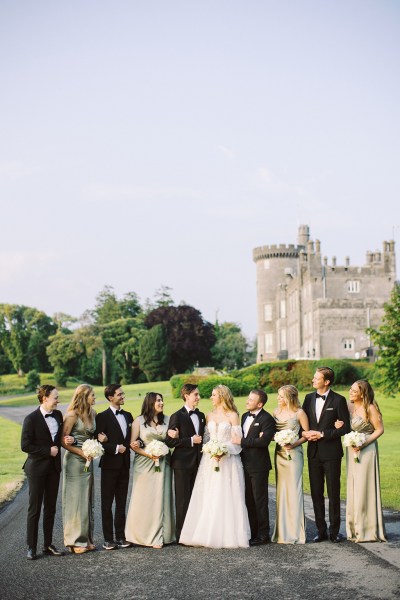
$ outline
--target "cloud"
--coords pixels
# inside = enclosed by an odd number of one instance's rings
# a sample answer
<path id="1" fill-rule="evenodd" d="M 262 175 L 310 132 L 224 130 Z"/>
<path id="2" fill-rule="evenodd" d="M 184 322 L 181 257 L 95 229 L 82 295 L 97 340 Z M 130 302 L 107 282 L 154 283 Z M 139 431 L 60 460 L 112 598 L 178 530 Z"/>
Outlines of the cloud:
<path id="1" fill-rule="evenodd" d="M 38 271 L 43 266 L 53 263 L 56 259 L 55 253 L 35 253 L 13 252 L 0 252 L 0 283 L 4 284 L 13 282 L 26 274 L 31 278 L 32 272 Z"/>
<path id="2" fill-rule="evenodd" d="M 0 163 L 0 181 L 14 181 L 28 177 L 38 172 L 40 170 L 36 167 L 27 167 L 16 161 L 7 161 Z"/>
<path id="3" fill-rule="evenodd" d="M 188 200 L 201 201 L 203 196 L 200 190 L 188 188 L 182 188 L 171 186 L 140 186 L 120 185 L 92 184 L 83 188 L 82 192 L 84 199 L 90 202 L 96 202 L 100 201 L 105 203 L 126 202 L 138 202 L 177 201 L 186 201 Z"/>
<path id="4" fill-rule="evenodd" d="M 227 147 L 223 145 L 218 145 L 217 148 L 222 154 L 231 160 L 235 159 L 235 155 L 233 151 Z"/>

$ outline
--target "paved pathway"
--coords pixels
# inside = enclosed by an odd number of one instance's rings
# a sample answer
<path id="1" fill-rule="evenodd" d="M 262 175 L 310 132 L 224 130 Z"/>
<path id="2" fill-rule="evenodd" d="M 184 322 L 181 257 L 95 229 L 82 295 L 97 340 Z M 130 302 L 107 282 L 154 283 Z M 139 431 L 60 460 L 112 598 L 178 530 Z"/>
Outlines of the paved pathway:
<path id="1" fill-rule="evenodd" d="M 0 599 L 5 600 L 78 600 L 92 597 L 98 600 L 152 600 L 158 598 L 165 600 L 218 600 L 279 598 L 279 600 L 302 600 L 327 597 L 331 600 L 351 600 L 394 599 L 400 597 L 400 568 L 399 559 L 400 537 L 398 513 L 387 513 L 385 517 L 390 538 L 388 544 L 354 544 L 346 541 L 336 545 L 329 542 L 299 546 L 273 544 L 256 548 L 232 550 L 213 550 L 172 545 L 160 550 L 138 547 L 108 552 L 101 549 L 102 542 L 99 495 L 99 469 L 95 467 L 95 541 L 98 545 L 99 551 L 79 556 L 69 554 L 61 558 L 43 556 L 32 562 L 25 559 L 25 530 L 27 499 L 27 485 L 0 513 Z M 306 495 L 307 539 L 311 539 L 316 534 L 310 499 Z M 0 407 L 0 415 L 20 422 L 32 408 L 12 408 L 13 414 Z M 54 538 L 55 545 L 62 546 L 61 497 L 60 493 Z M 270 502 L 272 521 L 275 513 L 275 489 L 271 487 Z"/>

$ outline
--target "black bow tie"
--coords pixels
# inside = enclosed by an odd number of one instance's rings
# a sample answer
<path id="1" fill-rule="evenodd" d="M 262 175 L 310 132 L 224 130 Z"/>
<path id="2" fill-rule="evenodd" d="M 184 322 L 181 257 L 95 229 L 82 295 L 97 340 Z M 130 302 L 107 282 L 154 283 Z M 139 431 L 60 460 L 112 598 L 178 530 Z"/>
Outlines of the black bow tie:
<path id="1" fill-rule="evenodd" d="M 316 394 L 316 398 L 322 398 L 324 401 L 326 398 L 326 396 L 325 395 L 321 395 L 317 393 Z"/>
<path id="2" fill-rule="evenodd" d="M 122 414 L 123 414 L 123 410 L 116 410 L 115 414 L 117 415 Z"/>
<path id="3" fill-rule="evenodd" d="M 189 416 L 191 416 L 195 414 L 196 414 L 196 410 L 191 410 L 188 412 Z"/>
<path id="4" fill-rule="evenodd" d="M 257 417 L 255 416 L 257 415 L 250 412 L 248 414 L 249 417 L 253 418 Z"/>
<path id="5" fill-rule="evenodd" d="M 54 413 L 47 413 L 49 414 L 45 414 L 45 418 L 49 418 L 50 417 L 55 418 L 53 414 Z"/>

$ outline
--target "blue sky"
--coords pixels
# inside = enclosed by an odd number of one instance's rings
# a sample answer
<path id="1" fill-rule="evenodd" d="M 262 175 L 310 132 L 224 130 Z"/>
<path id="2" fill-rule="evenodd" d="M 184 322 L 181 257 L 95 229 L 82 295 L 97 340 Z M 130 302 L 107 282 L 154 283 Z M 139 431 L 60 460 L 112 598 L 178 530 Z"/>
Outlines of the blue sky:
<path id="1" fill-rule="evenodd" d="M 96 294 L 108 283 L 119 296 L 133 290 L 144 300 L 163 284 L 172 287 L 174 300 L 192 303 L 209 320 L 236 321 L 250 338 L 256 334 L 256 295 L 252 248 L 265 244 L 296 243 L 298 225 L 309 223 L 312 239 L 321 239 L 322 254 L 343 264 L 347 255 L 353 264 L 364 264 L 366 251 L 381 248 L 384 240 L 400 241 L 399 176 L 400 127 L 399 110 L 400 2 L 383 0 L 179 1 L 174 0 L 86 1 L 1 0 L 0 7 L 0 184 L 1 214 L 0 261 L 0 301 L 39 307 L 51 315 L 60 311 L 77 316 L 94 305 Z"/>

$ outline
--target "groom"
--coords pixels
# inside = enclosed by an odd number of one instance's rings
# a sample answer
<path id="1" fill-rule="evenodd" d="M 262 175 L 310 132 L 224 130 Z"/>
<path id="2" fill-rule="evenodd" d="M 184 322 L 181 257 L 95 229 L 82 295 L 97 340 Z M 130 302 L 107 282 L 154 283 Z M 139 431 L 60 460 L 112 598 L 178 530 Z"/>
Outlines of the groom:
<path id="1" fill-rule="evenodd" d="M 130 446 L 131 428 L 133 420 L 132 413 L 122 410 L 125 400 L 125 395 L 120 384 L 111 384 L 105 387 L 104 393 L 111 406 L 107 409 L 96 416 L 96 438 L 99 433 L 107 435 L 107 441 L 102 443 L 105 453 L 100 459 L 101 475 L 101 501 L 102 523 L 104 539 L 103 548 L 107 550 L 130 547 L 130 543 L 125 540 L 125 512 L 129 481 L 130 465 Z M 116 541 L 114 542 L 112 506 L 115 499 L 115 511 L 114 524 Z"/>
<path id="2" fill-rule="evenodd" d="M 193 384 L 185 384 L 180 391 L 185 404 L 180 410 L 171 415 L 169 423 L 169 430 L 165 441 L 168 446 L 174 449 L 171 461 L 171 465 L 174 470 L 176 517 L 176 539 L 178 543 L 189 504 L 201 456 L 201 451 L 205 425 L 205 415 L 197 409 L 200 398 L 198 387 Z"/>
<path id="3" fill-rule="evenodd" d="M 272 416 L 263 408 L 268 398 L 266 393 L 259 389 L 254 389 L 250 393 L 246 402 L 248 412 L 243 415 L 241 421 L 243 433 L 243 437 L 232 441 L 241 444 L 242 448 L 241 456 L 243 464 L 245 477 L 245 500 L 248 512 L 251 532 L 250 546 L 256 546 L 266 544 L 270 542 L 269 528 L 268 481 L 269 471 L 272 467 L 268 447 L 275 433 L 275 422 Z"/>

